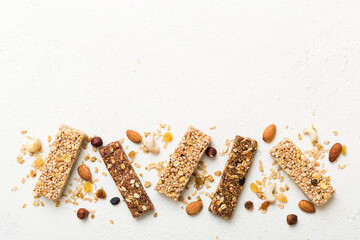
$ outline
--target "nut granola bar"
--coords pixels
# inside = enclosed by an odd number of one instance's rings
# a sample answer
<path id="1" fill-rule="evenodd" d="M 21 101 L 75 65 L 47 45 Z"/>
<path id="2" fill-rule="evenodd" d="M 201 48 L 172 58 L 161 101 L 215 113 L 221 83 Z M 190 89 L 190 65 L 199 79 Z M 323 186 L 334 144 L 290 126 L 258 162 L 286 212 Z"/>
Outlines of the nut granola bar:
<path id="1" fill-rule="evenodd" d="M 247 173 L 250 167 L 255 154 L 257 150 L 257 141 L 249 138 L 245 138 L 240 136 L 236 136 L 224 170 L 219 184 L 213 198 L 211 202 L 208 210 L 212 213 L 221 217 L 225 219 L 230 219 L 232 215 L 236 205 L 239 195 L 242 190 L 243 186 L 245 182 Z"/>
<path id="2" fill-rule="evenodd" d="M 270 153 L 280 166 L 293 180 L 304 193 L 308 198 L 311 201 L 317 206 L 319 206 L 325 203 L 335 194 L 335 190 L 330 184 L 330 177 L 326 177 L 320 173 L 318 169 L 314 165 L 289 138 L 285 138 L 285 139 L 271 149 Z"/>
<path id="3" fill-rule="evenodd" d="M 163 194 L 176 200 L 179 198 L 187 183 L 194 171 L 206 149 L 209 145 L 212 138 L 194 127 L 190 126 L 184 135 L 182 139 L 175 150 L 173 154 L 170 155 L 170 160 L 167 166 L 163 172 L 158 183 L 155 188 L 155 190 Z"/>
<path id="4" fill-rule="evenodd" d="M 106 166 L 128 207 L 133 217 L 138 217 L 147 212 L 154 209 L 154 207 L 151 201 L 142 185 L 127 156 L 120 143 L 118 142 L 112 142 L 106 146 L 102 147 L 99 151 L 102 158 Z"/>
<path id="5" fill-rule="evenodd" d="M 61 197 L 73 168 L 77 159 L 86 135 L 85 133 L 64 125 L 59 128 L 59 131 L 54 141 L 51 145 L 49 154 L 46 159 L 46 163 L 40 176 L 36 184 L 34 191 L 34 196 L 44 196 L 47 198 L 53 199 L 55 201 Z"/>

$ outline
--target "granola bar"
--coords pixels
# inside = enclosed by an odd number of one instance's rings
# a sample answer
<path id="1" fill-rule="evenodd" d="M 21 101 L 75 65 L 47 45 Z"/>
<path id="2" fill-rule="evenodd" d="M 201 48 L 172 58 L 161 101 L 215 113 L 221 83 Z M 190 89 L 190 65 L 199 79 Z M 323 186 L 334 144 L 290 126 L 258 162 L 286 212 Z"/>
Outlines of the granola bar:
<path id="1" fill-rule="evenodd" d="M 147 212 L 154 209 L 154 207 L 151 201 L 142 185 L 127 156 L 124 150 L 119 142 L 112 142 L 106 146 L 102 147 L 99 151 L 102 158 L 115 183 L 119 190 L 131 213 L 133 217 L 138 217 Z"/>
<path id="2" fill-rule="evenodd" d="M 53 199 L 55 201 L 61 197 L 73 168 L 77 159 L 86 135 L 85 133 L 64 125 L 59 128 L 59 131 L 54 141 L 50 147 L 50 152 L 46 159 L 46 163 L 43 168 L 42 173 L 39 178 L 36 184 L 34 191 L 34 196 L 44 196 L 47 198 Z"/>
<path id="3" fill-rule="evenodd" d="M 230 219 L 235 208 L 239 195 L 242 190 L 243 186 L 245 182 L 247 173 L 250 167 L 255 154 L 257 150 L 257 141 L 249 138 L 245 138 L 240 136 L 236 136 L 234 140 L 233 145 L 226 164 L 219 184 L 213 198 L 211 202 L 208 210 L 212 213 L 221 217 L 225 219 Z"/>
<path id="4" fill-rule="evenodd" d="M 304 193 L 308 198 L 311 201 L 317 206 L 319 206 L 325 203 L 335 194 L 335 190 L 330 184 L 330 177 L 326 177 L 320 173 L 318 169 L 314 165 L 301 151 L 289 138 L 285 138 L 285 139 L 271 149 L 270 153 L 280 166 L 293 180 Z"/>
<path id="5" fill-rule="evenodd" d="M 167 196 L 177 200 L 181 194 L 199 162 L 206 149 L 209 145 L 212 138 L 194 127 L 190 126 L 184 135 L 182 139 L 175 150 L 173 154 L 170 155 L 170 160 L 167 166 L 163 172 L 155 188 L 155 190 Z"/>

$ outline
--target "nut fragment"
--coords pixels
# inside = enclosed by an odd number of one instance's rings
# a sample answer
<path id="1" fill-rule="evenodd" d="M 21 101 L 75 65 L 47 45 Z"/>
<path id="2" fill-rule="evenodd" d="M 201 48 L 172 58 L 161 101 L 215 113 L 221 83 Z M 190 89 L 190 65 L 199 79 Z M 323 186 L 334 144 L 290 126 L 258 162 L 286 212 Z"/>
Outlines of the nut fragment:
<path id="1" fill-rule="evenodd" d="M 78 173 L 80 176 L 82 178 L 87 181 L 91 181 L 92 176 L 89 167 L 84 164 L 81 164 L 78 168 Z"/>
<path id="2" fill-rule="evenodd" d="M 84 208 L 79 208 L 81 209 L 78 209 L 77 213 L 77 217 L 80 219 L 86 219 L 88 217 L 89 213 L 89 212 L 88 210 Z"/>
<path id="3" fill-rule="evenodd" d="M 221 175 L 221 171 L 219 170 L 217 171 L 215 171 L 214 174 L 216 176 L 220 176 Z"/>
<path id="4" fill-rule="evenodd" d="M 308 134 L 310 136 L 311 142 L 315 145 L 316 142 L 317 144 L 318 140 L 318 134 L 316 130 L 312 127 L 313 128 L 307 128 L 303 130 L 304 135 L 305 134 Z"/>
<path id="5" fill-rule="evenodd" d="M 33 142 L 32 143 L 28 143 L 24 146 L 27 151 L 31 153 L 34 153 L 40 150 L 41 148 L 41 142 L 39 138 L 31 138 Z"/>
<path id="6" fill-rule="evenodd" d="M 96 191 L 96 195 L 98 198 L 105 199 L 106 197 L 106 193 L 104 189 L 101 188 Z"/>
<path id="7" fill-rule="evenodd" d="M 335 143 L 331 148 L 329 154 L 329 161 L 332 162 L 336 161 L 337 158 L 340 154 L 342 150 L 342 145 L 339 143 Z"/>
<path id="8" fill-rule="evenodd" d="M 147 150 L 155 154 L 159 153 L 160 152 L 160 148 L 155 144 L 155 140 L 153 135 L 151 134 L 145 138 L 144 143 L 145 146 Z"/>
<path id="9" fill-rule="evenodd" d="M 286 196 L 282 193 L 279 194 L 275 197 L 277 198 L 279 202 L 283 203 L 287 203 L 287 201 L 288 201 Z"/>
<path id="10" fill-rule="evenodd" d="M 303 211 L 309 213 L 315 213 L 316 210 L 315 209 L 314 205 L 310 202 L 305 200 L 301 200 L 300 202 L 299 200 L 298 207 Z"/>
<path id="11" fill-rule="evenodd" d="M 274 124 L 269 125 L 264 131 L 263 134 L 263 140 L 268 143 L 272 141 L 274 138 L 276 134 L 276 125 Z"/>
<path id="12" fill-rule="evenodd" d="M 126 133 L 127 136 L 132 142 L 137 143 L 141 143 L 142 141 L 142 139 L 141 135 L 137 132 L 133 130 L 127 130 Z"/>
<path id="13" fill-rule="evenodd" d="M 289 214 L 287 217 L 287 222 L 289 225 L 293 225 L 297 223 L 298 220 L 297 215 L 293 214 Z"/>
<path id="14" fill-rule="evenodd" d="M 216 149 L 212 147 L 208 147 L 206 150 L 206 155 L 209 157 L 215 157 L 217 153 L 217 150 Z"/>
<path id="15" fill-rule="evenodd" d="M 264 191 L 264 195 L 267 201 L 271 202 L 275 202 L 276 200 L 275 195 L 274 197 L 273 192 L 276 186 L 276 183 L 271 183 L 267 185 Z"/>
<path id="16" fill-rule="evenodd" d="M 186 207 L 186 211 L 188 215 L 193 215 L 201 211 L 201 210 L 203 206 L 203 205 L 202 201 L 196 201 L 189 203 Z"/>

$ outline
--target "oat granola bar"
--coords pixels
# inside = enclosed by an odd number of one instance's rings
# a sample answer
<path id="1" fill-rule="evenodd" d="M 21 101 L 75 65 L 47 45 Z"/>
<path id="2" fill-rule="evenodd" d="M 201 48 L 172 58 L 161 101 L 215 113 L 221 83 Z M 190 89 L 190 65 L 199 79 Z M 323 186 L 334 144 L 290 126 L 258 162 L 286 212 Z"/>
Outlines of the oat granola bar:
<path id="1" fill-rule="evenodd" d="M 202 132 L 194 127 L 190 126 L 184 135 L 182 139 L 175 150 L 173 154 L 170 155 L 170 160 L 167 166 L 163 172 L 155 188 L 155 190 L 163 194 L 176 200 L 179 198 L 187 183 L 193 173 L 201 158 L 211 141 L 211 137 Z"/>
<path id="2" fill-rule="evenodd" d="M 327 202 L 335 193 L 335 189 L 331 186 L 330 181 L 330 177 L 326 177 L 320 173 L 318 169 L 314 165 L 301 151 L 289 138 L 285 138 L 285 139 L 271 149 L 270 153 L 280 166 L 293 180 L 304 193 L 308 198 L 311 201 L 317 206 L 319 206 Z"/>
<path id="3" fill-rule="evenodd" d="M 147 212 L 154 209 L 154 207 L 151 201 L 142 185 L 127 156 L 120 143 L 118 142 L 112 142 L 106 146 L 102 147 L 99 151 L 102 158 L 105 164 L 121 194 L 129 209 L 133 217 L 138 217 Z"/>
<path id="4" fill-rule="evenodd" d="M 54 201 L 59 200 L 65 188 L 70 175 L 73 168 L 74 167 L 86 135 L 85 133 L 64 125 L 59 128 L 59 131 L 54 141 L 50 147 L 50 152 L 46 159 L 46 163 L 43 168 L 42 173 L 39 178 L 36 184 L 34 191 L 34 196 L 44 196 L 47 198 L 53 199 Z"/>
<path id="5" fill-rule="evenodd" d="M 230 219 L 232 215 L 236 205 L 239 195 L 242 190 L 243 186 L 245 182 L 247 173 L 250 167 L 255 154 L 257 150 L 257 141 L 249 138 L 245 138 L 240 136 L 236 136 L 233 142 L 233 145 L 226 164 L 219 184 L 213 198 L 211 202 L 208 210 L 212 213 L 221 217 L 225 219 Z"/>

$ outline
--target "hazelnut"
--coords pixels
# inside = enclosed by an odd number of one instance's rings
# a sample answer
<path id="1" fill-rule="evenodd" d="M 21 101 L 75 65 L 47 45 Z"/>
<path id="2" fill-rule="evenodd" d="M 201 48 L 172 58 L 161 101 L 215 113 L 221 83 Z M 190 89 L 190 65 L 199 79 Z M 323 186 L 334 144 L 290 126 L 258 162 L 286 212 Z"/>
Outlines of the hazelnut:
<path id="1" fill-rule="evenodd" d="M 80 219 L 86 219 L 88 217 L 89 213 L 89 212 L 88 210 L 84 208 L 79 208 L 81 209 L 78 209 L 77 213 L 77 217 Z"/>
<path id="2" fill-rule="evenodd" d="M 298 220 L 297 215 L 293 214 L 289 214 L 287 217 L 287 223 L 290 225 L 294 225 L 296 224 Z"/>
<path id="3" fill-rule="evenodd" d="M 212 147 L 208 147 L 206 150 L 206 155 L 209 157 L 215 157 L 217 153 L 217 150 L 216 149 Z"/>
<path id="4" fill-rule="evenodd" d="M 95 147 L 99 147 L 103 145 L 103 142 L 101 138 L 96 136 L 97 137 L 93 137 L 91 140 L 91 145 Z"/>
<path id="5" fill-rule="evenodd" d="M 101 188 L 96 191 L 96 195 L 97 197 L 102 199 L 106 198 L 106 193 L 104 189 Z"/>
<path id="6" fill-rule="evenodd" d="M 252 210 L 254 206 L 252 201 L 247 201 L 246 203 L 245 201 L 244 207 L 249 210 Z"/>

